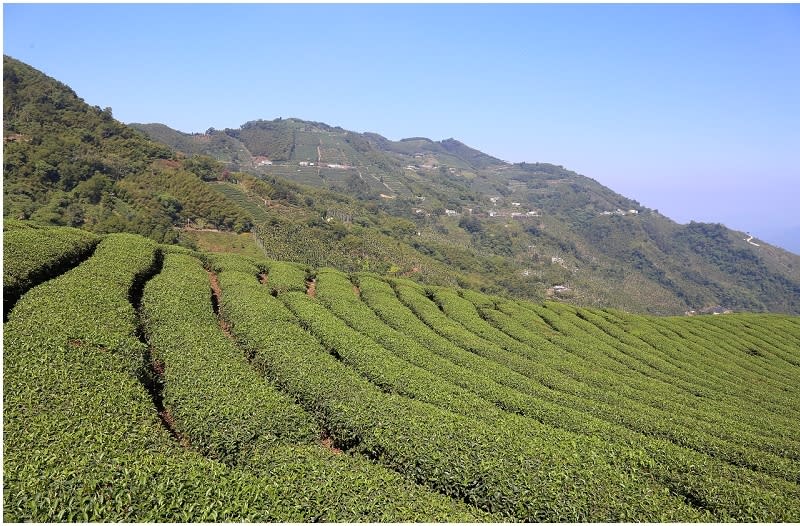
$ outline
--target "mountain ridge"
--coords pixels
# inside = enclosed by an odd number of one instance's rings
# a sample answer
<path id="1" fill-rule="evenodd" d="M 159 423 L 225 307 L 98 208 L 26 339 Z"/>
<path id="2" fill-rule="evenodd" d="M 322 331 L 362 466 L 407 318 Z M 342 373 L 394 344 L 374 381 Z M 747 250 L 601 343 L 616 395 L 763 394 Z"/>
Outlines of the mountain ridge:
<path id="1" fill-rule="evenodd" d="M 712 222 L 681 225 L 581 174 L 550 163 L 507 163 L 452 139 L 436 140 L 412 138 L 394 142 L 375 133 L 357 133 L 323 123 L 294 119 L 252 120 L 237 128 L 188 135 L 163 125 L 149 125 L 151 138 L 113 119 L 110 108 L 89 107 L 65 85 L 10 57 L 4 57 L 4 217 L 33 219 L 44 223 L 74 226 L 101 233 L 127 231 L 145 234 L 160 242 L 189 243 L 187 227 L 193 232 L 211 229 L 252 233 L 269 257 L 296 261 L 314 267 L 332 266 L 349 272 L 367 270 L 390 276 L 408 277 L 433 285 L 451 285 L 538 300 L 550 298 L 586 306 L 601 306 L 659 314 L 675 314 L 719 306 L 724 309 L 800 313 L 800 258 Z"/>
<path id="2" fill-rule="evenodd" d="M 602 264 L 606 279 L 617 283 L 606 287 L 605 297 L 632 287 L 614 270 L 615 260 L 626 260 L 629 273 L 645 274 L 648 294 L 662 295 L 665 290 L 683 304 L 683 312 L 719 306 L 750 309 L 762 302 L 753 291 L 754 280 L 742 275 L 733 261 L 749 262 L 774 285 L 767 295 L 774 298 L 782 286 L 791 298 L 779 308 L 797 309 L 800 278 L 797 256 L 760 241 L 758 249 L 770 254 L 750 260 L 753 245 L 746 242 L 747 235 L 717 224 L 691 222 L 683 226 L 632 199 L 617 193 L 593 179 L 555 164 L 532 162 L 508 163 L 472 148 L 453 138 L 437 141 L 424 137 L 407 137 L 394 142 L 375 132 L 355 133 L 336 126 L 293 118 L 249 121 L 242 128 L 269 127 L 273 132 L 287 122 L 294 130 L 271 138 L 284 140 L 274 151 L 291 154 L 262 167 L 235 166 L 260 176 L 271 175 L 346 193 L 353 193 L 366 202 L 377 201 L 383 209 L 413 220 L 415 215 L 399 209 L 402 203 L 415 211 L 457 213 L 463 230 L 486 231 L 475 224 L 494 218 L 519 218 L 519 213 L 541 225 L 525 225 L 522 229 L 547 247 L 542 259 L 550 264 L 574 269 L 560 279 L 551 278 L 545 294 L 568 296 L 578 267 L 595 264 L 601 255 L 611 259 Z M 327 155 L 339 157 L 336 163 L 339 172 L 353 171 L 371 187 L 351 187 L 352 180 L 324 176 Z M 708 256 L 714 243 L 718 245 L 723 237 L 725 257 L 715 259 Z M 526 247 L 520 246 L 505 251 L 505 256 L 519 257 Z M 713 289 L 713 299 L 688 289 Z M 262 141 L 261 152 L 270 155 L 272 144 Z M 490 257 L 504 248 L 496 245 L 488 250 Z M 335 140 L 337 134 L 344 139 L 338 150 Z M 234 137 L 237 132 L 227 129 L 223 133 Z M 631 240 L 639 241 L 639 248 L 632 246 Z M 630 239 L 613 239 L 622 234 Z M 203 153 L 216 155 L 212 149 Z"/>

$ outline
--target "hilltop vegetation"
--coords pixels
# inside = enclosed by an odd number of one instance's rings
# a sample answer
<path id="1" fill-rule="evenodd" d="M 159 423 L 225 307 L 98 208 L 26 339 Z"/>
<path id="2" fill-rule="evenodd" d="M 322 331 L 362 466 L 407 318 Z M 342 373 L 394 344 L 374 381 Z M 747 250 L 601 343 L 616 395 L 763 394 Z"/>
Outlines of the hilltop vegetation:
<path id="1" fill-rule="evenodd" d="M 659 318 L 552 303 L 538 304 L 359 272 L 347 273 L 261 258 L 201 253 L 128 234 L 84 235 L 83 248 L 73 249 L 76 230 L 11 222 L 8 232 L 43 233 L 4 237 L 4 284 L 16 277 L 18 295 L 4 328 L 4 517 L 10 521 L 457 521 L 589 521 L 776 522 L 800 520 L 800 444 L 796 435 L 800 405 L 800 323 L 795 316 L 744 314 L 724 316 Z"/>
<path id="2" fill-rule="evenodd" d="M 588 178 L 560 166 L 544 163 L 506 163 L 454 140 L 434 141 L 422 137 L 392 141 L 373 133 L 357 133 L 320 123 L 295 119 L 255 120 L 236 128 L 187 135 L 162 125 L 135 125 L 160 144 L 113 119 L 111 110 L 88 106 L 66 86 L 9 57 L 4 57 L 4 218 L 30 219 L 43 224 L 72 226 L 97 233 L 134 232 L 160 242 L 207 247 L 204 231 L 253 232 L 257 250 L 274 259 L 285 259 L 313 267 L 331 266 L 347 272 L 370 271 L 389 277 L 405 277 L 424 284 L 467 287 L 487 293 L 539 300 L 552 299 L 587 306 L 608 306 L 636 312 L 671 314 L 711 308 L 800 313 L 800 258 L 762 242 L 748 243 L 745 235 L 714 224 L 679 225 Z"/>
<path id="3" fill-rule="evenodd" d="M 158 241 L 177 242 L 180 238 L 173 225 L 197 220 L 203 225 L 242 231 L 250 228 L 251 217 L 201 182 L 203 164 L 176 160 L 172 151 L 113 119 L 111 109 L 88 106 L 68 87 L 9 57 L 4 57 L 4 217 L 35 220 L 44 223 L 77 227 L 101 233 L 125 231 L 146 235 Z M 216 162 L 213 169 L 223 170 Z"/>

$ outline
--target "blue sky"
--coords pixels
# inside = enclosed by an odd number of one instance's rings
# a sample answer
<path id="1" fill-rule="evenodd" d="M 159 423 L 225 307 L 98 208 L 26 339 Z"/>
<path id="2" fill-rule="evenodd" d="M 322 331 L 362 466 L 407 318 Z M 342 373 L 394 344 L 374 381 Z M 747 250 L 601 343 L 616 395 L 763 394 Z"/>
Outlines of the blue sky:
<path id="1" fill-rule="evenodd" d="M 122 122 L 161 122 L 185 132 L 236 126 L 256 118 L 299 117 L 359 131 L 374 131 L 394 140 L 415 135 L 441 139 L 452 137 L 508 161 L 552 162 L 580 172 L 683 223 L 691 220 L 720 222 L 800 252 L 800 10 L 798 5 L 406 5 L 4 4 L 4 52 L 68 84 L 90 104 L 111 107 Z"/>

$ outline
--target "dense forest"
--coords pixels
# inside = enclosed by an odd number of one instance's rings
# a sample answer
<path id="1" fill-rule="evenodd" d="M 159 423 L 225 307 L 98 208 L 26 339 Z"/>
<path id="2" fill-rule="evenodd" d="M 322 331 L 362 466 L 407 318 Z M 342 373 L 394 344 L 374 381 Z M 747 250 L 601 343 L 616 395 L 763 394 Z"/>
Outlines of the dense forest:
<path id="1" fill-rule="evenodd" d="M 83 228 L 100 233 L 126 231 L 146 235 L 159 241 L 176 242 L 180 235 L 172 229 L 175 224 L 201 220 L 201 225 L 242 231 L 251 228 L 251 219 L 246 213 L 204 184 L 200 177 L 207 176 L 208 166 L 190 159 L 178 159 L 171 149 L 150 140 L 139 132 L 114 120 L 111 109 L 88 106 L 68 87 L 9 57 L 4 57 L 4 216 Z M 214 160 L 212 166 L 222 174 L 222 167 Z"/>

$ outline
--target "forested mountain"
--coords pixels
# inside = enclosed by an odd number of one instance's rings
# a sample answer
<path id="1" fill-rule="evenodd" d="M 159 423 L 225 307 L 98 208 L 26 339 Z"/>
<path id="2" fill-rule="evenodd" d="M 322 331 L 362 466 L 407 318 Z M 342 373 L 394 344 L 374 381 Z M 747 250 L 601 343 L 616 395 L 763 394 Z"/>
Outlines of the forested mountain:
<path id="1" fill-rule="evenodd" d="M 111 110 L 88 106 L 70 88 L 9 57 L 4 57 L 4 216 L 77 227 L 101 233 L 123 231 L 139 233 L 163 242 L 191 244 L 185 228 L 252 232 L 268 257 L 349 271 L 366 271 L 438 285 L 454 285 L 532 299 L 552 298 L 583 305 L 616 307 L 639 312 L 670 314 L 706 308 L 800 313 L 800 257 L 716 224 L 681 225 L 573 171 L 547 163 L 510 164 L 450 139 L 439 141 L 417 138 L 392 141 L 374 133 L 356 133 L 326 124 L 295 119 L 255 120 L 236 128 L 189 135 L 158 124 L 124 126 L 113 118 Z"/>
<path id="2" fill-rule="evenodd" d="M 210 130 L 204 134 L 152 133 L 162 125 L 133 125 L 178 150 L 204 153 L 254 175 L 277 177 L 357 196 L 364 206 L 414 223 L 413 234 L 404 238 L 416 249 L 455 269 L 491 277 L 476 284 L 494 292 L 507 291 L 529 297 L 555 297 L 586 305 L 607 305 L 654 313 L 674 313 L 702 309 L 800 312 L 800 257 L 716 224 L 694 223 L 682 226 L 589 178 L 548 162 L 510 164 L 451 139 L 436 141 L 421 137 L 392 141 L 375 133 L 360 134 L 321 123 L 290 119 L 249 121 L 238 129 Z"/>
<path id="3" fill-rule="evenodd" d="M 4 216 L 78 227 L 98 232 L 130 231 L 150 236 L 159 241 L 174 242 L 180 237 L 173 227 L 176 222 L 190 219 L 196 223 L 242 231 L 250 228 L 251 219 L 247 213 L 205 184 L 200 177 L 204 165 L 190 160 L 178 160 L 171 150 L 113 119 L 111 108 L 90 107 L 65 85 L 16 60 L 4 56 L 4 111 L 3 115 L 4 167 Z M 213 169 L 222 172 L 222 168 L 214 163 Z"/>

